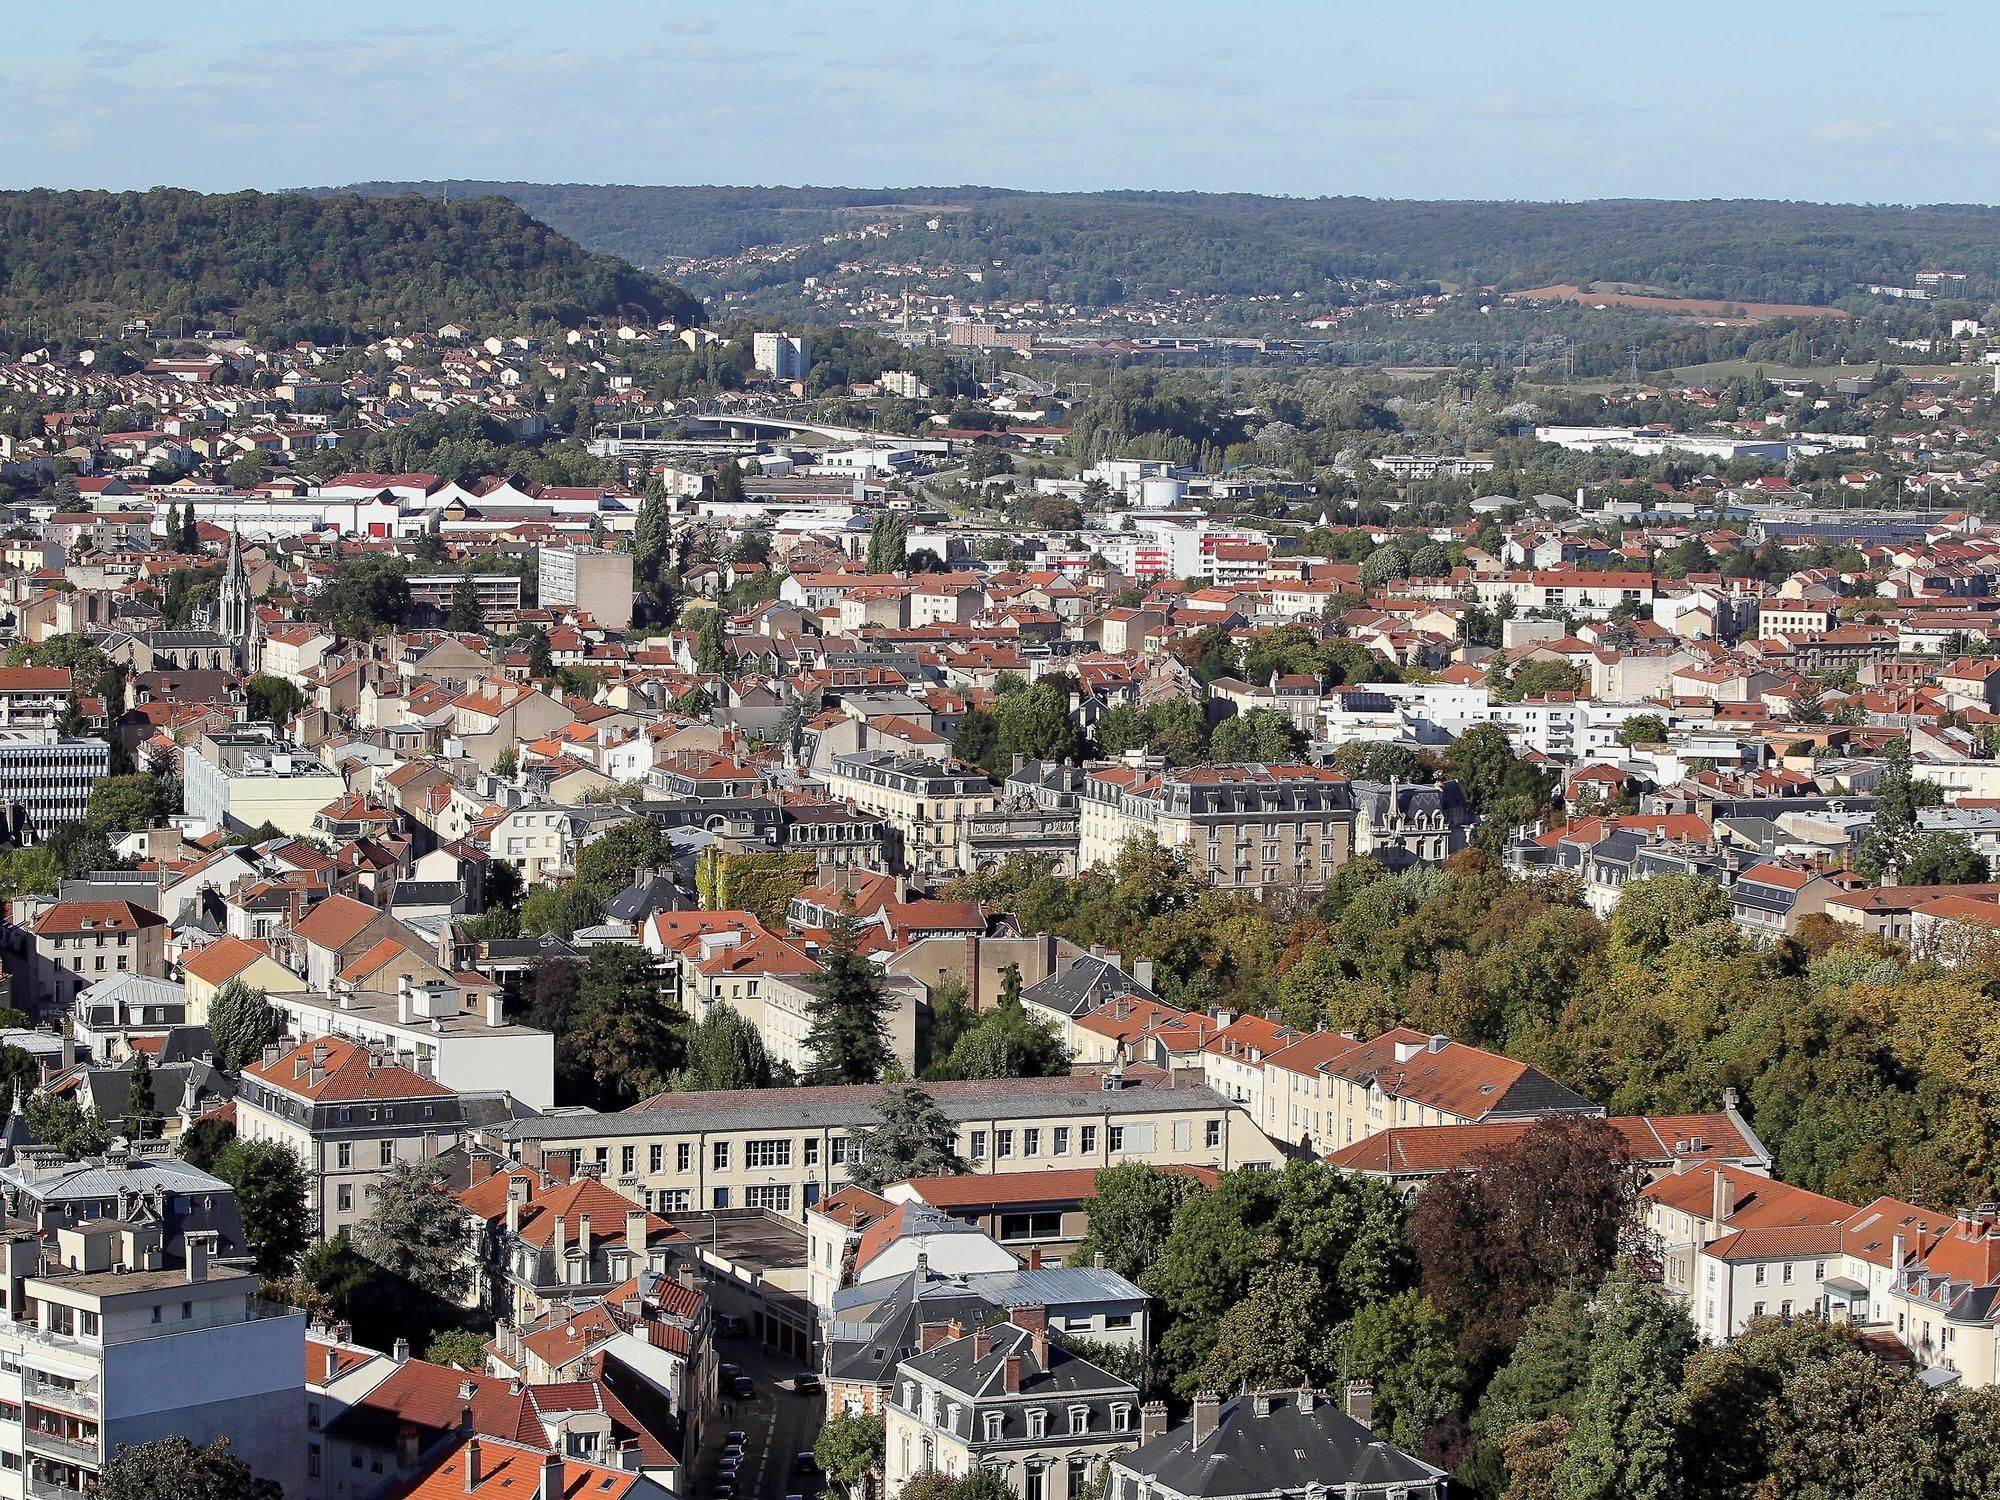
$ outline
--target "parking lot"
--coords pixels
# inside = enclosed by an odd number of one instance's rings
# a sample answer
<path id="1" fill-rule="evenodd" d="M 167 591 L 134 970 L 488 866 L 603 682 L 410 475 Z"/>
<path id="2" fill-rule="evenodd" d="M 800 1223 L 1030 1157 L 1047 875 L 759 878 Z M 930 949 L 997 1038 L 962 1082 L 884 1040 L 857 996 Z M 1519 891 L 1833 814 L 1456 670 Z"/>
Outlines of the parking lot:
<path id="1" fill-rule="evenodd" d="M 745 1433 L 745 1450 L 736 1470 L 734 1500 L 781 1500 L 794 1495 L 814 1500 L 823 1485 L 817 1473 L 800 1473 L 795 1466 L 795 1455 L 811 1449 L 820 1429 L 824 1407 L 822 1394 L 801 1395 L 790 1388 L 802 1368 L 796 1360 L 763 1352 L 753 1338 L 725 1338 L 717 1341 L 719 1361 L 737 1365 L 753 1382 L 755 1394 L 744 1400 L 728 1395 L 726 1383 L 718 1416 L 700 1452 L 692 1456 L 689 1494 L 701 1500 L 716 1496 L 727 1432 L 735 1428 Z"/>

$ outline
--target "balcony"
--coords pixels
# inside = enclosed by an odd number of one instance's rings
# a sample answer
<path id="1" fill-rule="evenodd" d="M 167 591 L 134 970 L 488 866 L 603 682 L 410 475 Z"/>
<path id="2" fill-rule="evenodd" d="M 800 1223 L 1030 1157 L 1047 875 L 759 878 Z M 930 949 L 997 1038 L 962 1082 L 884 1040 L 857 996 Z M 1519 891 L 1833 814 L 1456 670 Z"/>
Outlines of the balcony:
<path id="1" fill-rule="evenodd" d="M 27 1397 L 31 1402 L 66 1411 L 96 1415 L 102 1406 L 95 1382 L 65 1385 L 48 1379 L 31 1370 L 26 1372 L 24 1390 Z"/>
<path id="2" fill-rule="evenodd" d="M 45 1431 L 30 1425 L 24 1427 L 24 1443 L 30 1452 L 50 1454 L 69 1461 L 94 1464 L 98 1461 L 99 1451 L 96 1439 L 84 1441 Z"/>
<path id="3" fill-rule="evenodd" d="M 30 1474 L 25 1481 L 27 1495 L 34 1500 L 85 1500 L 84 1492 L 55 1481 Z"/>

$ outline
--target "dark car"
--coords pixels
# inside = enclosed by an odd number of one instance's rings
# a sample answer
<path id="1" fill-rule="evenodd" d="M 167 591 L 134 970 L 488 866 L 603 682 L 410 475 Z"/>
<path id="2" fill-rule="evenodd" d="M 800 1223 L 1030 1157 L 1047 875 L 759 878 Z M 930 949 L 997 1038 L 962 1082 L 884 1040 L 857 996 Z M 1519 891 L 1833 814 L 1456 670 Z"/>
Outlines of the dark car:
<path id="1" fill-rule="evenodd" d="M 733 1379 L 731 1386 L 732 1393 L 736 1398 L 743 1399 L 752 1398 L 755 1394 L 755 1386 L 750 1376 L 738 1374 Z"/>
<path id="2" fill-rule="evenodd" d="M 811 1394 L 819 1392 L 822 1388 L 819 1377 L 810 1373 L 803 1373 L 794 1378 L 793 1385 L 794 1391 L 800 1394 Z"/>

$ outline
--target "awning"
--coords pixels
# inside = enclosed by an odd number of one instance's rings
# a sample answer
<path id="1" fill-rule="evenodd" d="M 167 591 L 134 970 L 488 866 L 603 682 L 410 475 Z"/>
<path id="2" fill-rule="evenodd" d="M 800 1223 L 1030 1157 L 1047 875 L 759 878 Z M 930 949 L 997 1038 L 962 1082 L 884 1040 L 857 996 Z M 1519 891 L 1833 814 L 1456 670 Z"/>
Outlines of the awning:
<path id="1" fill-rule="evenodd" d="M 1850 1278 L 1840 1277 L 1830 1277 L 1823 1284 L 1828 1291 L 1851 1297 L 1866 1297 L 1869 1289 L 1863 1284 Z"/>

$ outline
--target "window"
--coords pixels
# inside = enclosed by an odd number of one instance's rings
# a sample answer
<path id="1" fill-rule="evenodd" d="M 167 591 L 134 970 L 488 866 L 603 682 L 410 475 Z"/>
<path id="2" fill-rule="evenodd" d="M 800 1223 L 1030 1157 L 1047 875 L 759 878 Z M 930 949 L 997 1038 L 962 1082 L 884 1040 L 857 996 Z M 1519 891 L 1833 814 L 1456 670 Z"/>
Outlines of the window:
<path id="1" fill-rule="evenodd" d="M 1012 1157 L 1014 1150 L 1014 1133 L 1012 1129 L 1000 1130 L 995 1133 L 996 1158 L 1004 1159 Z"/>
<path id="2" fill-rule="evenodd" d="M 1041 1154 L 1041 1143 L 1042 1131 L 1038 1128 L 1028 1128 L 1023 1131 L 1022 1140 L 1022 1155 L 1027 1156 L 1036 1156 Z"/>
<path id="3" fill-rule="evenodd" d="M 657 1212 L 666 1213 L 683 1213 L 691 1211 L 691 1195 L 688 1189 L 665 1189 L 656 1193 Z"/>
<path id="4" fill-rule="evenodd" d="M 1024 1500 L 1045 1500 L 1045 1465 L 1038 1463 L 1029 1463 L 1024 1470 Z"/>
<path id="5" fill-rule="evenodd" d="M 676 1170 L 681 1173 L 686 1173 L 693 1170 L 693 1144 L 686 1142 L 676 1144 Z"/>
<path id="6" fill-rule="evenodd" d="M 989 1442 L 996 1442 L 1001 1439 L 1004 1419 L 1000 1413 L 989 1413 L 985 1416 L 984 1423 L 985 1440 Z"/>
<path id="7" fill-rule="evenodd" d="M 1071 1455 L 1067 1461 L 1067 1495 L 1074 1496 L 1081 1494 L 1089 1483 L 1089 1461 L 1081 1455 Z"/>
<path id="8" fill-rule="evenodd" d="M 1767 1277 L 1767 1266 L 1760 1263 L 1754 1269 L 1754 1283 L 1758 1285 L 1765 1284 Z"/>
<path id="9" fill-rule="evenodd" d="M 1753 1304 L 1753 1319 L 1762 1319 L 1765 1315 L 1766 1303 L 1759 1301 Z"/>
<path id="10" fill-rule="evenodd" d="M 803 1144 L 803 1157 L 804 1167 L 813 1168 L 818 1166 L 820 1161 L 820 1139 L 816 1137 L 807 1137 Z"/>
<path id="11" fill-rule="evenodd" d="M 1098 1127 L 1094 1125 L 1079 1126 L 1079 1145 L 1081 1154 L 1088 1155 L 1094 1154 L 1097 1148 L 1097 1135 Z"/>
<path id="12" fill-rule="evenodd" d="M 392 1166 L 395 1161 L 395 1141 L 385 1139 L 379 1143 L 379 1161 L 382 1166 Z"/>
<path id="13" fill-rule="evenodd" d="M 308 1473 L 310 1478 L 318 1478 L 321 1474 L 321 1446 L 317 1443 L 311 1443 L 308 1448 Z"/>
<path id="14" fill-rule="evenodd" d="M 1107 1330 L 1128 1330 L 1133 1327 L 1134 1319 L 1133 1315 L 1129 1313 L 1112 1313 L 1105 1316 L 1104 1325 Z"/>
<path id="15" fill-rule="evenodd" d="M 766 1209 L 776 1212 L 789 1212 L 791 1205 L 791 1184 L 786 1184 L 750 1186 L 746 1192 L 746 1203 L 749 1207 Z"/>
<path id="16" fill-rule="evenodd" d="M 1210 1150 L 1219 1149 L 1222 1143 L 1222 1122 L 1218 1119 L 1212 1119 L 1205 1122 L 1205 1147 Z"/>
<path id="17" fill-rule="evenodd" d="M 636 1170 L 636 1147 L 631 1145 L 621 1147 L 620 1158 L 620 1171 L 622 1175 L 633 1175 Z"/>
<path id="18" fill-rule="evenodd" d="M 1826 1266 L 1824 1261 L 1816 1262 L 1814 1275 L 1816 1281 L 1824 1281 L 1826 1272 Z"/>
<path id="19" fill-rule="evenodd" d="M 1793 1304 L 1791 1299 L 1786 1299 L 1781 1302 L 1780 1317 L 1788 1321 L 1791 1317 Z"/>
<path id="20" fill-rule="evenodd" d="M 1033 1240 L 1053 1240 L 1061 1237 L 1061 1212 L 1051 1211 L 1009 1213 L 1000 1215 L 999 1238 L 1003 1243 Z"/>
<path id="21" fill-rule="evenodd" d="M 353 1163 L 353 1148 L 351 1143 L 339 1143 L 336 1148 L 336 1167 L 342 1169 L 352 1168 Z"/>
<path id="22" fill-rule="evenodd" d="M 664 1170 L 664 1147 L 658 1143 L 649 1147 L 648 1164 L 648 1172 L 656 1175 Z"/>
<path id="23" fill-rule="evenodd" d="M 1053 1127 L 1052 1136 L 1052 1154 L 1059 1156 L 1069 1155 L 1071 1130 L 1069 1126 Z"/>
<path id="24" fill-rule="evenodd" d="M 1183 1119 L 1172 1122 L 1172 1132 L 1173 1148 L 1176 1152 L 1185 1153 L 1191 1148 L 1192 1122 Z"/>
<path id="25" fill-rule="evenodd" d="M 99 1316 L 95 1311 L 83 1310 L 78 1313 L 78 1333 L 85 1337 L 96 1337 L 99 1332 Z"/>
<path id="26" fill-rule="evenodd" d="M 731 1158 L 731 1144 L 727 1141 L 715 1141 L 712 1147 L 712 1169 L 718 1171 L 729 1170 Z"/>
<path id="27" fill-rule="evenodd" d="M 726 1209 L 730 1207 L 730 1191 L 726 1188 L 715 1188 L 712 1193 L 712 1206 L 716 1209 Z"/>
<path id="28" fill-rule="evenodd" d="M 1107 1126 L 1107 1149 L 1112 1154 L 1118 1154 L 1123 1152 L 1125 1148 L 1126 1127 L 1118 1125 Z"/>
<path id="29" fill-rule="evenodd" d="M 184 1321 L 191 1320 L 193 1314 L 191 1301 L 183 1301 L 181 1304 L 181 1319 Z"/>
<path id="30" fill-rule="evenodd" d="M 788 1168 L 792 1161 L 792 1141 L 788 1138 L 754 1139 L 746 1142 L 745 1165 L 750 1169 Z"/>
<path id="31" fill-rule="evenodd" d="M 336 1190 L 337 1196 L 337 1210 L 341 1212 L 350 1212 L 353 1207 L 352 1187 L 348 1184 L 339 1184 Z"/>
<path id="32" fill-rule="evenodd" d="M 849 1138 L 842 1136 L 830 1137 L 829 1145 L 830 1155 L 830 1161 L 832 1165 L 844 1165 L 849 1159 Z"/>
<path id="33" fill-rule="evenodd" d="M 320 1430 L 321 1424 L 321 1415 L 320 1404 L 316 1401 L 308 1401 L 308 1420 L 309 1430 L 316 1431 Z"/>
<path id="34" fill-rule="evenodd" d="M 1131 1407 L 1121 1404 L 1112 1406 L 1111 1413 L 1111 1427 L 1114 1432 L 1123 1433 L 1131 1431 Z"/>
<path id="35" fill-rule="evenodd" d="M 1081 1435 L 1089 1432 L 1089 1411 L 1087 1407 L 1074 1406 L 1069 1409 L 1069 1430 L 1071 1435 Z"/>
<path id="36" fill-rule="evenodd" d="M 984 1160 L 987 1154 L 987 1132 L 983 1130 L 972 1130 L 970 1138 L 969 1158 L 974 1161 Z"/>
<path id="37" fill-rule="evenodd" d="M 1028 1433 L 1031 1438 L 1038 1439 L 1046 1437 L 1047 1417 L 1047 1411 L 1041 1408 L 1034 1408 L 1028 1412 Z"/>

